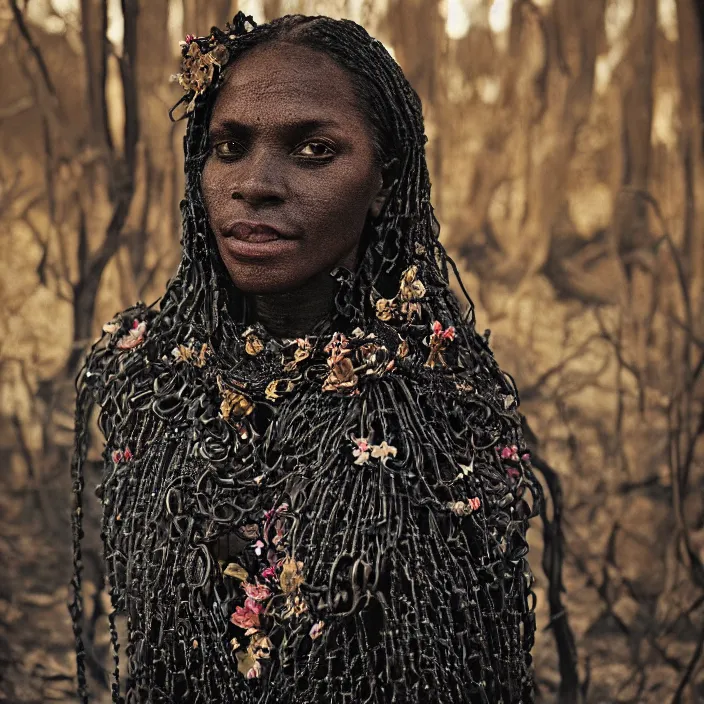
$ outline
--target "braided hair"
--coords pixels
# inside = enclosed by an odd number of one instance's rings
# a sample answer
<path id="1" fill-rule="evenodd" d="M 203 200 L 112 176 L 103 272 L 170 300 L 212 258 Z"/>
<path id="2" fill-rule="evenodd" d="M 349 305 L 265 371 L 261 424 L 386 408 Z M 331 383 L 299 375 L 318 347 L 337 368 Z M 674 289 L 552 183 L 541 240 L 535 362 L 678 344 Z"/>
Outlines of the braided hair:
<path id="1" fill-rule="evenodd" d="M 105 439 L 102 480 L 95 490 L 103 505 L 101 532 L 112 610 L 108 618 L 114 657 L 113 702 L 343 703 L 528 703 L 535 700 L 530 653 L 535 633 L 533 578 L 526 558 L 528 520 L 538 512 L 542 495 L 522 439 L 515 383 L 497 367 L 486 337 L 477 334 L 470 297 L 464 311 L 449 287 L 449 267 L 458 272 L 439 241 L 439 226 L 431 207 L 421 101 L 383 45 L 353 21 L 291 14 L 260 26 L 241 12 L 224 28 L 184 42 L 184 57 L 206 57 L 200 68 L 211 78 L 207 89 L 190 91 L 185 149 L 186 196 L 182 202 L 182 259 L 163 296 L 149 306 L 140 301 L 105 324 L 77 378 L 76 443 L 72 465 L 74 597 L 70 607 L 76 643 L 79 699 L 88 702 L 82 627 L 82 497 L 90 410 L 99 404 L 99 428 Z M 398 158 L 400 172 L 382 212 L 364 225 L 358 269 L 337 268 L 334 311 L 303 339 L 279 339 L 260 326 L 223 267 L 205 210 L 199 177 L 209 149 L 207 130 L 215 95 L 230 65 L 255 45 L 277 41 L 292 42 L 325 52 L 349 72 L 373 134 L 379 164 Z M 127 617 L 126 675 L 120 669 L 117 615 Z"/>

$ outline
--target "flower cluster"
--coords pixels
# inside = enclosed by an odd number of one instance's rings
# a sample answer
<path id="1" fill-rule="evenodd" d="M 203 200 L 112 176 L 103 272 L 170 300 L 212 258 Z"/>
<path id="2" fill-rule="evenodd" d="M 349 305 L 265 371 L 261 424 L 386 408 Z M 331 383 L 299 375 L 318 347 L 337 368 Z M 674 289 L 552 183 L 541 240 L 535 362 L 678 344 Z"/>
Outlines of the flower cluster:
<path id="1" fill-rule="evenodd" d="M 292 372 L 296 370 L 298 364 L 311 356 L 313 349 L 311 342 L 307 338 L 298 338 L 291 342 L 282 356 L 282 363 L 284 371 L 288 372 Z M 293 354 L 291 358 L 291 351 Z"/>
<path id="2" fill-rule="evenodd" d="M 245 339 L 245 352 L 251 356 L 255 356 L 261 352 L 264 348 L 264 345 L 260 338 L 255 334 L 253 328 L 249 327 L 243 334 L 243 338 Z"/>
<path id="3" fill-rule="evenodd" d="M 349 345 L 348 337 L 341 333 L 335 333 L 329 343 L 325 346 L 324 351 L 329 355 L 327 360 L 329 372 L 323 383 L 322 391 L 350 391 L 354 393 L 360 393 L 356 387 L 358 379 L 351 356 L 353 352 Z"/>
<path id="4" fill-rule="evenodd" d="M 480 500 L 477 496 L 473 498 L 468 498 L 466 502 L 460 501 L 452 502 L 448 502 L 447 506 L 455 515 L 462 516 L 469 515 L 480 508 L 481 504 Z"/>
<path id="5" fill-rule="evenodd" d="M 186 114 L 192 112 L 197 98 L 204 93 L 213 82 L 216 68 L 222 68 L 227 62 L 229 58 L 229 52 L 226 46 L 216 41 L 214 37 L 196 39 L 193 35 L 188 34 L 181 44 L 182 52 L 182 72 L 172 77 L 187 93 L 192 93 L 192 98 L 186 109 Z M 204 52 L 202 45 L 207 48 Z"/>
<path id="6" fill-rule="evenodd" d="M 421 307 L 418 301 L 425 296 L 426 288 L 418 276 L 418 265 L 413 265 L 402 273 L 398 295 L 391 299 L 379 298 L 375 303 L 377 317 L 381 320 L 387 322 L 393 320 L 398 313 L 406 316 L 406 322 L 411 322 L 414 315 L 421 316 Z"/>
<path id="7" fill-rule="evenodd" d="M 124 450 L 124 451 L 117 449 L 112 452 L 111 456 L 113 461 L 117 464 L 123 461 L 127 462 L 127 461 L 131 460 L 133 456 L 130 449 L 127 445 Z"/>
<path id="8" fill-rule="evenodd" d="M 172 349 L 172 355 L 177 363 L 180 362 L 189 362 L 198 367 L 203 367 L 206 362 L 206 355 L 210 353 L 207 343 L 203 343 L 201 346 L 200 351 L 197 352 L 193 347 L 193 339 L 191 339 L 187 345 L 179 344 Z"/>
<path id="9" fill-rule="evenodd" d="M 384 441 L 377 445 L 370 443 L 370 438 L 366 437 L 357 438 L 353 436 L 352 440 L 355 445 L 352 453 L 355 458 L 354 464 L 360 465 L 369 463 L 370 457 L 380 459 L 382 465 L 385 465 L 389 456 L 397 456 L 397 448 Z"/>
<path id="10" fill-rule="evenodd" d="M 252 413 L 254 406 L 250 399 L 243 394 L 224 387 L 220 375 L 217 380 L 221 398 L 220 414 L 225 421 L 232 419 L 240 419 L 245 417 Z"/>
<path id="11" fill-rule="evenodd" d="M 233 638 L 230 642 L 238 662 L 238 670 L 248 679 L 259 677 L 262 671 L 262 660 L 269 659 L 273 645 L 266 632 L 264 619 L 285 620 L 308 613 L 308 605 L 301 593 L 300 588 L 304 581 L 303 573 L 304 563 L 290 555 L 285 542 L 285 516 L 289 508 L 286 502 L 264 513 L 264 527 L 260 534 L 259 524 L 248 524 L 240 529 L 241 536 L 254 540 L 252 547 L 258 557 L 266 550 L 267 564 L 251 582 L 248 571 L 237 563 L 230 563 L 223 570 L 223 575 L 240 580 L 246 598 L 243 605 L 236 607 L 229 620 L 244 632 L 242 636 L 249 639 L 246 647 L 241 644 L 239 638 Z M 309 636 L 314 640 L 321 636 L 325 623 L 321 619 L 311 626 Z"/>
<path id="12" fill-rule="evenodd" d="M 146 322 L 134 319 L 132 324 L 132 328 L 124 335 L 119 338 L 116 343 L 116 347 L 123 350 L 135 348 L 142 343 L 145 337 L 147 326 Z M 117 319 L 104 324 L 102 328 L 105 333 L 113 334 L 121 328 L 121 321 Z"/>
<path id="13" fill-rule="evenodd" d="M 519 453 L 518 448 L 515 444 L 510 446 L 504 446 L 501 450 L 500 455 L 502 460 L 506 460 L 517 463 L 519 462 Z M 520 476 L 520 472 L 516 467 L 508 466 L 506 470 L 508 476 L 512 479 L 518 479 Z M 526 463 L 530 462 L 530 454 L 527 452 L 520 456 L 520 460 Z"/>
<path id="14" fill-rule="evenodd" d="M 442 324 L 436 320 L 433 325 L 433 333 L 431 334 L 429 342 L 430 350 L 428 358 L 424 366 L 434 368 L 437 363 L 446 364 L 442 354 L 449 344 L 454 340 L 456 333 L 455 328 L 451 326 L 444 330 Z"/>

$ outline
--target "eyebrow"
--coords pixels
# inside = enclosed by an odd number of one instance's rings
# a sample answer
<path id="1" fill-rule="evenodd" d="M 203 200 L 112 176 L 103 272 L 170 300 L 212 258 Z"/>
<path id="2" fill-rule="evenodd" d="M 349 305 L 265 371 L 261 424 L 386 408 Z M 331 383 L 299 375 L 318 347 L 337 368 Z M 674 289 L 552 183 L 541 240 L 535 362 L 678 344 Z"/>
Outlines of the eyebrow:
<path id="1" fill-rule="evenodd" d="M 277 128 L 284 133 L 303 133 L 323 128 L 336 128 L 340 129 L 343 127 L 333 119 L 313 118 L 277 124 Z M 211 134 L 224 132 L 228 133 L 249 135 L 257 131 L 259 127 L 243 123 L 230 119 L 226 119 L 214 126 L 210 131 Z"/>

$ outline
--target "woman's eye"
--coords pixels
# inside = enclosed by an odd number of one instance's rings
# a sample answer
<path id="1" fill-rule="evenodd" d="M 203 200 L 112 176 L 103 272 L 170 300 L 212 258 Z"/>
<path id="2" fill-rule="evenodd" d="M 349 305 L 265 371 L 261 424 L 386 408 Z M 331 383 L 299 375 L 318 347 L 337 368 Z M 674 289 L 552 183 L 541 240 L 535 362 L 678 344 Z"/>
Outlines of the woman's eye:
<path id="1" fill-rule="evenodd" d="M 335 152 L 327 143 L 321 142 L 311 141 L 303 144 L 302 151 L 309 148 L 313 150 L 306 154 L 302 154 L 305 156 L 318 157 L 323 157 L 332 156 Z M 324 150 L 328 150 L 326 154 Z"/>
<path id="2" fill-rule="evenodd" d="M 216 144 L 214 148 L 219 157 L 231 157 L 235 155 L 242 149 L 240 145 L 237 142 L 229 141 L 227 142 L 223 142 Z"/>

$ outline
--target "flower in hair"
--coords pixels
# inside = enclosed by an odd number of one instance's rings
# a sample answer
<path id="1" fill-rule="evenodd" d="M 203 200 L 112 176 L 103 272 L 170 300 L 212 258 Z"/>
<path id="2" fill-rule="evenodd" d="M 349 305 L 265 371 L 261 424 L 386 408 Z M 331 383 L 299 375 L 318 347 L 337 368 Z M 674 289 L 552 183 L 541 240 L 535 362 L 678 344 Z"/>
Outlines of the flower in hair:
<path id="1" fill-rule="evenodd" d="M 430 352 L 427 360 L 425 366 L 432 368 L 439 362 L 445 365 L 445 361 L 442 354 L 449 344 L 455 338 L 456 332 L 454 327 L 450 325 L 447 329 L 443 329 L 442 324 L 436 320 L 433 325 L 433 332 L 429 339 Z"/>
<path id="2" fill-rule="evenodd" d="M 131 349 L 137 346 L 143 342 L 147 327 L 146 322 L 135 319 L 132 327 L 127 334 L 121 337 L 116 343 L 116 347 L 120 349 Z"/>
<path id="3" fill-rule="evenodd" d="M 216 68 L 222 68 L 227 62 L 229 58 L 229 51 L 225 45 L 217 42 L 213 37 L 198 40 L 192 35 L 186 35 L 186 41 L 182 44 L 183 54 L 181 72 L 173 77 L 187 93 L 193 93 L 192 98 L 186 109 L 186 115 L 194 110 L 196 99 L 206 91 L 213 82 L 216 72 Z M 206 44 L 208 51 L 203 51 L 200 44 Z"/>

